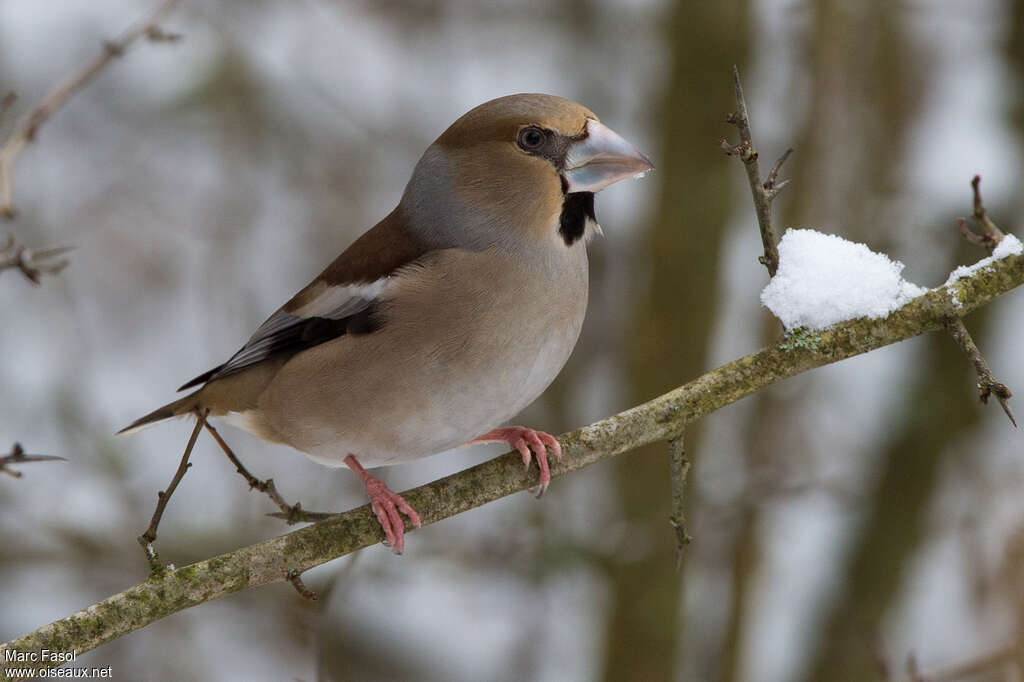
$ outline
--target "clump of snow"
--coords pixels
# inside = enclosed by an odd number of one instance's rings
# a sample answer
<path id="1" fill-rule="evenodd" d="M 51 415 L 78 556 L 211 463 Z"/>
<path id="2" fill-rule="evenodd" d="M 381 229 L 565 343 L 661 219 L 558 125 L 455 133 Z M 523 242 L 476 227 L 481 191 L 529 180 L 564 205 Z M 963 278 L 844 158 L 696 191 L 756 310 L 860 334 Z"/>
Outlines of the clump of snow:
<path id="1" fill-rule="evenodd" d="M 882 318 L 928 290 L 902 279 L 903 264 L 871 250 L 865 245 L 815 231 L 789 229 L 779 243 L 780 266 L 777 273 L 761 293 L 761 300 L 783 323 L 787 330 L 802 327 L 818 331 L 839 322 L 861 317 Z"/>
<path id="2" fill-rule="evenodd" d="M 997 260 L 1013 255 L 1021 255 L 1024 251 L 1024 246 L 1018 238 L 1012 234 L 1006 234 L 993 251 L 992 255 L 969 266 L 961 266 L 953 270 L 943 286 L 951 284 L 957 280 L 971 275 L 980 270 L 989 266 Z"/>

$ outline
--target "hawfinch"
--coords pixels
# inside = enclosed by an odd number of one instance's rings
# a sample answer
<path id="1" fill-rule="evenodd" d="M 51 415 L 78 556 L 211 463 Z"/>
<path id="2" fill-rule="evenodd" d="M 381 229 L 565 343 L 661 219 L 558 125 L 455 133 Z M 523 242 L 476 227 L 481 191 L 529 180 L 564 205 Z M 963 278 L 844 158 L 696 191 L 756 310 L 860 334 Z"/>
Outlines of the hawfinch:
<path id="1" fill-rule="evenodd" d="M 346 465 L 361 477 L 388 544 L 399 554 L 404 546 L 402 513 L 417 527 L 420 517 L 401 497 L 363 469 L 415 460 L 466 444 L 504 441 L 519 451 L 526 465 L 537 459 L 540 494 L 550 482 L 546 447 L 560 457 L 560 443 L 551 435 L 520 426 L 498 428 L 535 400 L 549 385 L 567 361 L 580 333 L 588 298 L 587 239 L 600 228 L 594 217 L 594 194 L 610 184 L 651 170 L 651 161 L 579 103 L 545 94 L 517 94 L 485 102 L 458 119 L 423 153 L 396 208 L 349 247 L 320 274 L 265 321 L 233 357 L 180 387 L 199 389 L 133 422 L 123 433 L 169 417 L 208 412 L 271 442 L 287 444 L 328 467 Z"/>

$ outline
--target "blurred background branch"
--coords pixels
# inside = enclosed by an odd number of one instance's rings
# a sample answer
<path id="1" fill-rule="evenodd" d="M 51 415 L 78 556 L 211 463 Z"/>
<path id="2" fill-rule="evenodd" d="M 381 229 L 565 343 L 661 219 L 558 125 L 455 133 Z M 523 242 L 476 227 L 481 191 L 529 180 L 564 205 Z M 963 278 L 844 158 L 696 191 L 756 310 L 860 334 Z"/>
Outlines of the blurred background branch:
<path id="1" fill-rule="evenodd" d="M 41 249 L 30 249 L 17 243 L 12 235 L 8 235 L 0 245 L 0 272 L 7 269 L 17 269 L 32 285 L 39 285 L 43 275 L 55 275 L 61 272 L 69 263 L 68 259 L 60 257 L 71 251 L 75 247 L 57 247 Z"/>
<path id="2" fill-rule="evenodd" d="M 45 455 L 38 455 L 26 454 L 20 443 L 15 442 L 10 452 L 6 455 L 0 456 L 0 473 L 3 473 L 14 478 L 19 478 L 23 475 L 20 471 L 10 468 L 10 465 L 23 463 L 47 461 L 66 461 L 64 457 Z"/>
<path id="3" fill-rule="evenodd" d="M 178 0 L 163 0 L 147 20 L 125 32 L 116 40 L 104 42 L 100 53 L 78 70 L 55 85 L 37 106 L 23 114 L 17 121 L 12 132 L 0 149 L 0 215 L 9 219 L 15 216 L 12 174 L 14 164 L 23 148 L 35 140 L 40 127 L 75 94 L 106 68 L 110 62 L 119 57 L 138 39 L 143 37 L 156 42 L 175 42 L 181 36 L 163 31 L 159 25 L 174 8 Z M 13 97 L 9 93 L 4 99 L 0 112 L 13 104 Z"/>

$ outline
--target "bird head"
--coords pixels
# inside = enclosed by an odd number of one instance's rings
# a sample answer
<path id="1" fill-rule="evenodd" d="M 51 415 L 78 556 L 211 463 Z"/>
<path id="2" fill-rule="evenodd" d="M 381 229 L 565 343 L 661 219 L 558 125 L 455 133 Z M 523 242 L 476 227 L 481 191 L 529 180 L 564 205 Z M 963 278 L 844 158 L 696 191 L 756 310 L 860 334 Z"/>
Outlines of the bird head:
<path id="1" fill-rule="evenodd" d="M 438 236 L 457 238 L 460 245 L 484 247 L 523 240 L 556 239 L 571 247 L 583 234 L 587 221 L 593 221 L 593 194 L 613 183 L 651 170 L 654 166 L 646 156 L 605 125 L 588 108 L 564 98 L 542 94 L 518 94 L 495 99 L 475 107 L 452 124 L 423 155 L 403 198 L 404 208 Z M 453 230 L 462 231 L 461 235 L 447 234 Z"/>

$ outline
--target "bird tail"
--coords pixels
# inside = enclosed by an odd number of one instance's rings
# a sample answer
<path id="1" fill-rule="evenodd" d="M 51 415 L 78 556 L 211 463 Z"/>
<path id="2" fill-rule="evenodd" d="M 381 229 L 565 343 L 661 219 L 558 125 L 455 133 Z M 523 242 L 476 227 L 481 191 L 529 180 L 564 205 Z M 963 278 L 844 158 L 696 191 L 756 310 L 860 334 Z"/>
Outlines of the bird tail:
<path id="1" fill-rule="evenodd" d="M 134 421 L 130 425 L 119 431 L 117 435 L 134 433 L 158 421 L 187 414 L 199 408 L 199 394 L 203 391 L 201 389 L 182 398 L 165 405 Z"/>

